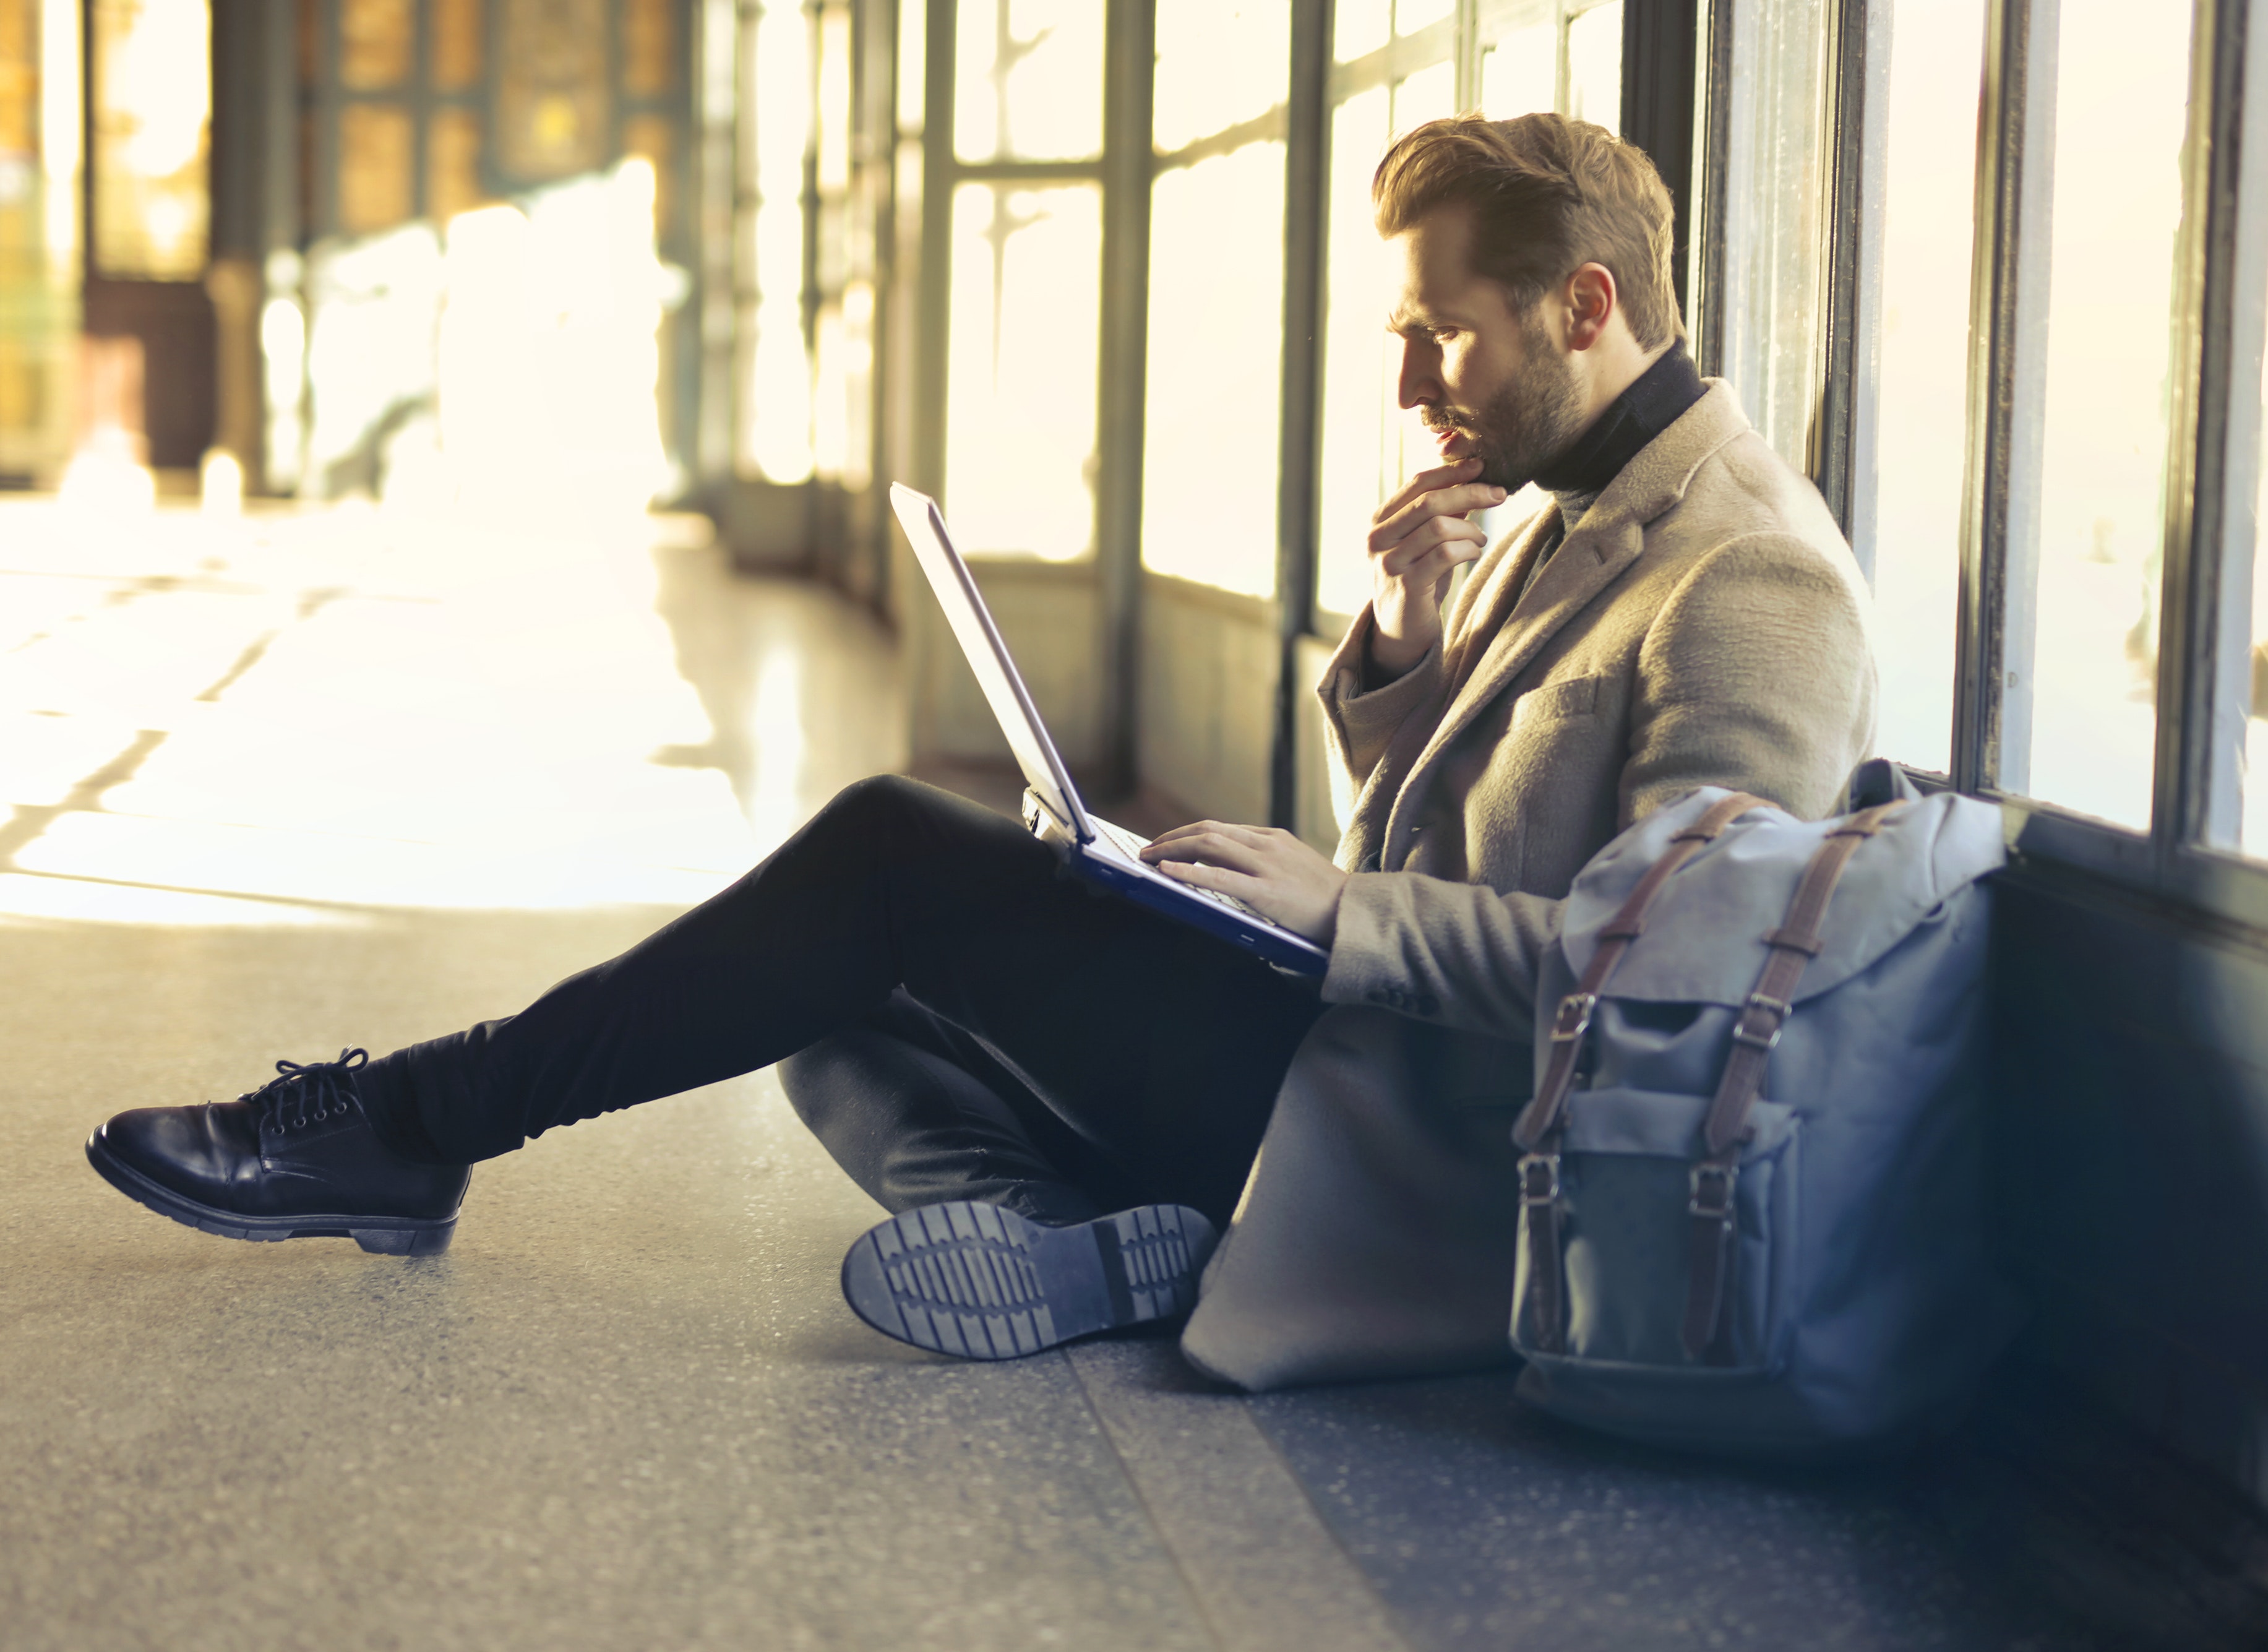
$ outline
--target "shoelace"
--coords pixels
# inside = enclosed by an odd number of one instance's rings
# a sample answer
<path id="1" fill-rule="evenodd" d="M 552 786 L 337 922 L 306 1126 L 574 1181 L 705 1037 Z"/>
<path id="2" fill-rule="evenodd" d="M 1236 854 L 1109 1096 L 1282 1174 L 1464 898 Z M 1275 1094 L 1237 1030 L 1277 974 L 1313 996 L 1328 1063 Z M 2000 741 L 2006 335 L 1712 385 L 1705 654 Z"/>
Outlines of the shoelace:
<path id="1" fill-rule="evenodd" d="M 277 1078 L 238 1099 L 254 1104 L 260 1110 L 260 1127 L 265 1132 L 278 1133 L 353 1110 L 359 1103 L 352 1073 L 369 1060 L 366 1049 L 343 1049 L 340 1058 L 331 1062 L 299 1064 L 282 1059 L 276 1061 Z"/>

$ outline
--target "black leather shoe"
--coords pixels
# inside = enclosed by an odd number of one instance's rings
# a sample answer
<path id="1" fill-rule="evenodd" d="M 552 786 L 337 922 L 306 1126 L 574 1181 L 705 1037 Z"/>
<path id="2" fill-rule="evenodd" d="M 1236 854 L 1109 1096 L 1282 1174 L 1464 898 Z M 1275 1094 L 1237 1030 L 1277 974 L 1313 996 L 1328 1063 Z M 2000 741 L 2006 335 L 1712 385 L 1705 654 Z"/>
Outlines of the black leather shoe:
<path id="1" fill-rule="evenodd" d="M 333 1062 L 302 1065 L 279 1059 L 277 1078 L 232 1103 L 128 1110 L 99 1126 L 85 1145 L 95 1170 L 125 1195 L 178 1221 L 222 1236 L 262 1242 L 306 1236 L 348 1236 L 367 1251 L 409 1256 L 435 1256 L 449 1247 L 470 1168 L 423 1164 L 400 1158 L 379 1140 L 363 1109 L 353 1075 L 368 1053 L 355 1048 Z"/>
<path id="2" fill-rule="evenodd" d="M 951 1200 L 911 1210 L 880 1224 L 852 1244 L 842 1265 L 843 1291 L 854 1313 L 883 1334 L 924 1348 L 969 1359 L 1000 1360 L 1033 1353 L 1077 1337 L 1184 1316 L 1196 1305 L 1197 1280 L 1217 1242 L 1211 1223 L 1193 1207 L 1149 1205 L 1060 1228 L 1043 1226 L 1003 1206 Z"/>

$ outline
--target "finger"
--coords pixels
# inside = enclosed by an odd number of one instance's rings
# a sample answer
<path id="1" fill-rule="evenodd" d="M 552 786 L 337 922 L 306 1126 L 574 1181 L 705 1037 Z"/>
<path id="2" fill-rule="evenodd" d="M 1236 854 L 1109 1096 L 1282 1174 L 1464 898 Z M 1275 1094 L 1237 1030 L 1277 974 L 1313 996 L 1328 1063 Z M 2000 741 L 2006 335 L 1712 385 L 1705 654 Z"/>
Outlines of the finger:
<path id="1" fill-rule="evenodd" d="M 1150 847 L 1185 838 L 1192 835 L 1223 830 L 1222 823 L 1209 820 L 1204 820 L 1176 827 L 1160 834 L 1152 839 Z"/>
<path id="2" fill-rule="evenodd" d="M 1439 556 L 1448 555 L 1453 560 L 1469 560 L 1485 549 L 1488 539 L 1484 528 L 1451 517 L 1439 520 L 1373 557 L 1374 564 L 1389 577 L 1409 577 L 1410 570 Z"/>
<path id="3" fill-rule="evenodd" d="M 1474 483 L 1434 490 L 1410 502 L 1392 516 L 1378 520 L 1369 536 L 1369 546 L 1374 553 L 1423 526 L 1426 521 L 1445 517 L 1461 519 L 1503 502 L 1507 496 L 1501 487 Z"/>
<path id="4" fill-rule="evenodd" d="M 1155 857 L 1145 856 L 1154 866 L 1165 867 L 1197 861 L 1250 874 L 1265 870 L 1266 857 L 1260 848 L 1222 833 L 1206 833 L 1178 840 Z"/>
<path id="5" fill-rule="evenodd" d="M 1237 896 L 1248 902 L 1265 887 L 1262 880 L 1233 869 L 1210 864 L 1171 861 L 1160 868 L 1165 874 L 1193 886 Z"/>
<path id="6" fill-rule="evenodd" d="M 1479 474 L 1480 458 L 1475 455 L 1418 473 L 1399 491 L 1383 504 L 1373 515 L 1373 523 L 1383 522 L 1388 516 L 1421 495 L 1473 479 Z"/>

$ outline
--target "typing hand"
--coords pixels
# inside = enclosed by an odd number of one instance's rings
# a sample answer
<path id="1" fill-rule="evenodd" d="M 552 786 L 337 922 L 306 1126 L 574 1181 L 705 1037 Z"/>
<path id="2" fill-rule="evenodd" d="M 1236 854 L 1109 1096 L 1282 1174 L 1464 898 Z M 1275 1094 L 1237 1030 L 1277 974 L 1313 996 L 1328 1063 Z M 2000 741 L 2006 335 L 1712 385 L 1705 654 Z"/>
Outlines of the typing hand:
<path id="1" fill-rule="evenodd" d="M 1287 830 L 1204 821 L 1169 830 L 1140 851 L 1142 859 L 1180 881 L 1237 898 L 1268 918 L 1328 949 L 1335 932 L 1337 904 L 1347 876 L 1322 854 Z"/>
<path id="2" fill-rule="evenodd" d="M 1406 673 L 1420 660 L 1442 633 L 1441 595 L 1454 567 L 1479 557 L 1486 547 L 1486 532 L 1466 516 L 1504 501 L 1504 489 L 1478 483 L 1482 461 L 1472 456 L 1423 472 L 1379 509 L 1367 542 L 1373 586 L 1370 662 L 1380 679 L 1389 681 Z"/>

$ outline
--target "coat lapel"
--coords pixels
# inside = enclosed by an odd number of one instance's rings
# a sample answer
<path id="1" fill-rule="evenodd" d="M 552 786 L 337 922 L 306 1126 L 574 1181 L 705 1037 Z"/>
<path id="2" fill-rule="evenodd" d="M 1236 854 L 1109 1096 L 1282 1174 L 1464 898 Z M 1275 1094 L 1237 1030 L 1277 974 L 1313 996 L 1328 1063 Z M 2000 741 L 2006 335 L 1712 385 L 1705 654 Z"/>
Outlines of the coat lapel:
<path id="1" fill-rule="evenodd" d="M 1713 380 L 1706 395 L 1627 465 L 1557 549 L 1523 599 L 1520 588 L 1558 512 L 1547 509 L 1451 619 L 1452 631 L 1443 656 L 1449 684 L 1447 710 L 1429 728 L 1415 715 L 1399 734 L 1364 796 L 1381 868 L 1398 869 L 1406 860 L 1418 812 L 1445 749 L 1513 682 L 1558 631 L 1587 608 L 1643 553 L 1645 529 L 1682 498 L 1695 472 L 1710 455 L 1751 428 L 1729 387 Z M 1377 834 L 1374 822 L 1380 811 L 1386 815 L 1384 831 Z"/>
<path id="2" fill-rule="evenodd" d="M 1643 523 L 1626 518 L 1595 526 L 1596 510 L 1583 527 L 1567 536 L 1522 600 L 1516 583 L 1509 586 L 1513 601 L 1497 625 L 1488 624 L 1494 613 L 1476 608 L 1474 628 L 1460 641 L 1480 653 L 1455 689 L 1446 711 L 1409 769 L 1388 817 L 1380 865 L 1392 870 L 1406 860 L 1414 816 L 1425 796 L 1425 782 L 1447 748 L 1505 690 L 1558 631 L 1580 613 L 1637 558 L 1643 549 Z"/>
<path id="3" fill-rule="evenodd" d="M 1462 679 L 1462 663 L 1475 648 L 1482 645 L 1509 611 L 1541 549 L 1557 529 L 1559 511 L 1554 503 L 1509 535 L 1473 567 L 1472 576 L 1445 616 L 1443 657 L 1444 696 L 1452 699 Z M 1355 797 L 1342 838 L 1341 859 L 1349 870 L 1374 868 L 1386 840 L 1388 817 L 1432 730 L 1438 726 L 1442 699 L 1410 712 Z"/>

